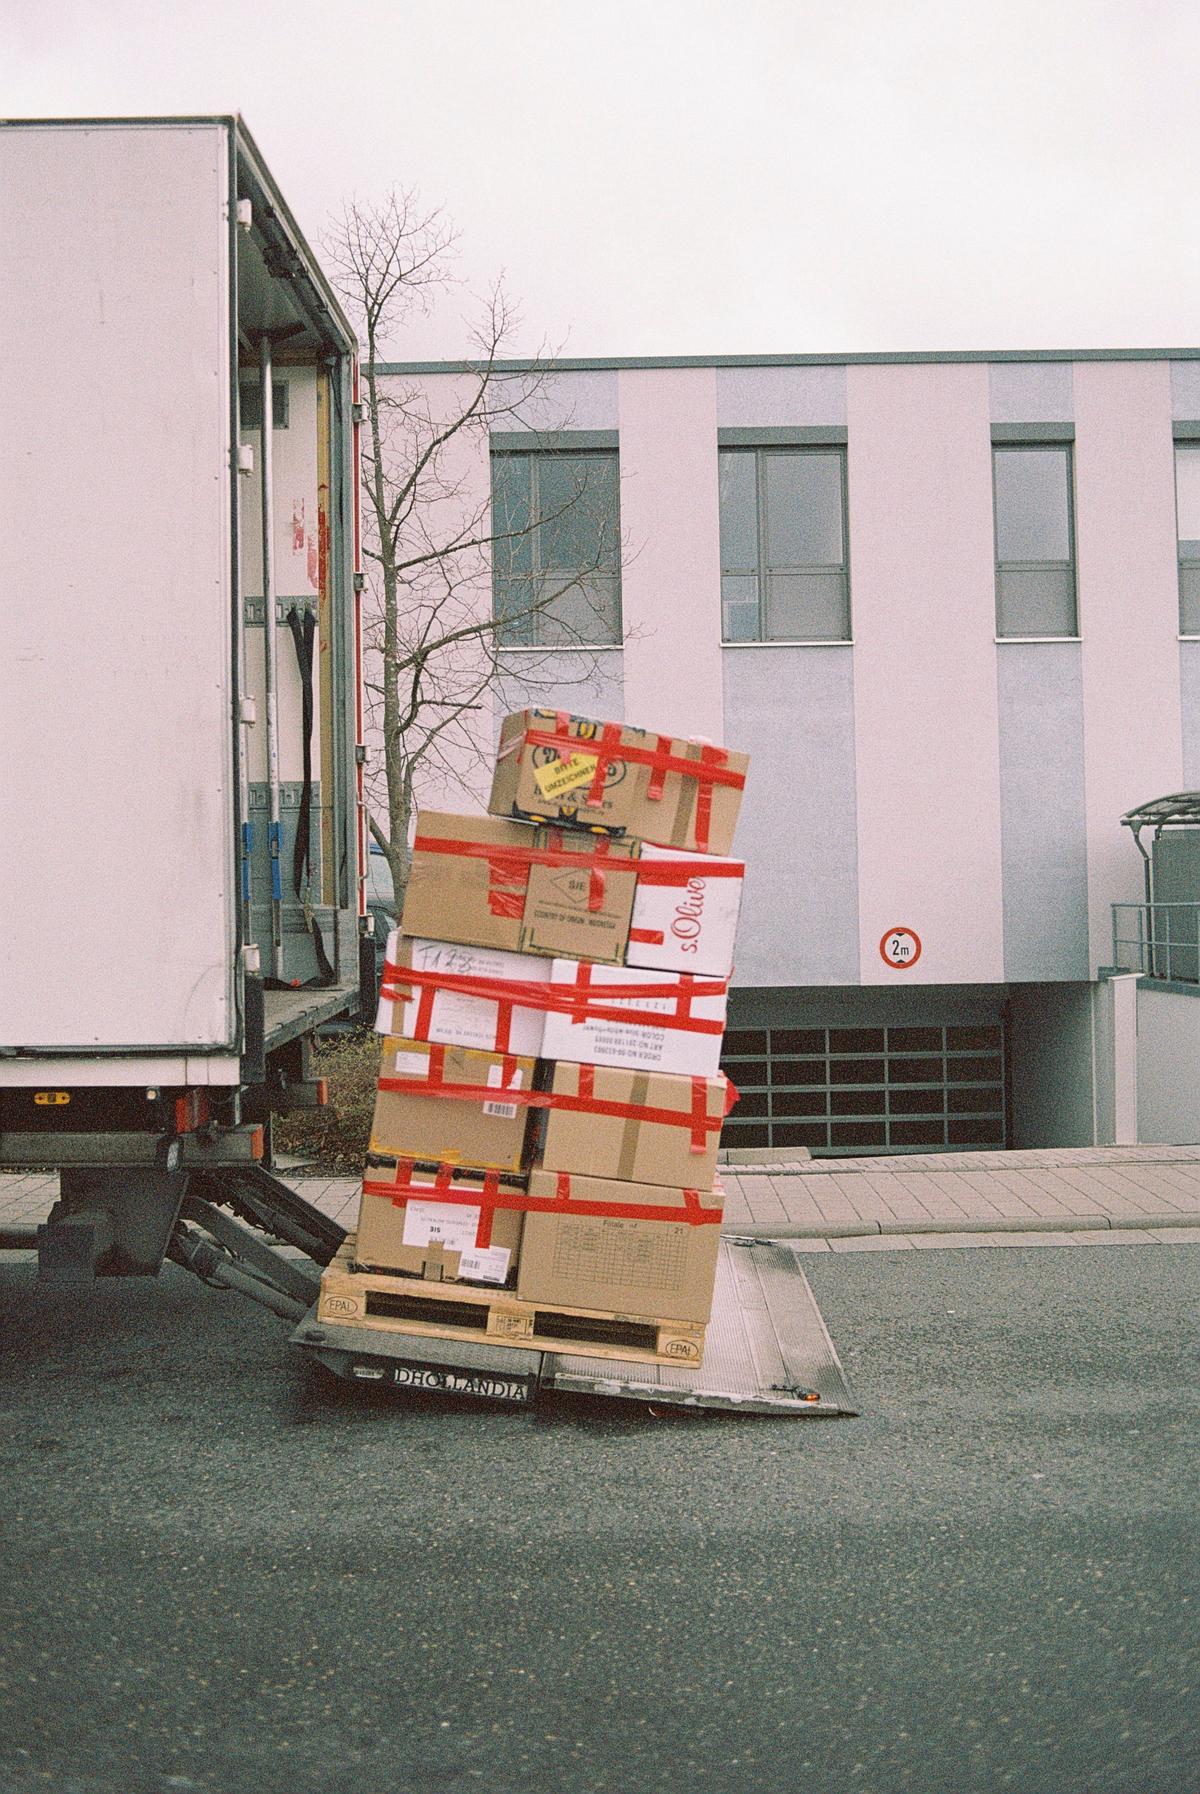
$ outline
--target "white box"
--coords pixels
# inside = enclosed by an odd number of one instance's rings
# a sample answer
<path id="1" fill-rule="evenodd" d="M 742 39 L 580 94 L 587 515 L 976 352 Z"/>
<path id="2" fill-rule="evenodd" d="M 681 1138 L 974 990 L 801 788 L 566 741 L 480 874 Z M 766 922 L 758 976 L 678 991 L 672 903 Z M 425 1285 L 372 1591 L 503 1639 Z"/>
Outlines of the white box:
<path id="1" fill-rule="evenodd" d="M 727 978 L 733 966 L 734 946 L 743 889 L 744 863 L 738 860 L 684 852 L 643 842 L 638 862 L 638 880 L 625 959 L 628 966 L 687 972 L 719 978 Z M 654 862 L 687 863 L 689 870 L 686 882 L 658 885 L 646 881 L 645 869 Z"/>
<path id="2" fill-rule="evenodd" d="M 607 1013 L 576 1019 L 574 1014 L 551 1011 L 546 1017 L 541 1054 L 542 1058 L 704 1077 L 714 1076 L 719 1068 L 727 1001 L 723 981 L 648 969 L 583 964 L 575 960 L 555 959 L 552 963 L 554 988 L 576 987 L 589 1010 L 599 1008 Z M 658 1026 L 621 1018 L 621 1012 L 631 1010 L 670 1017 L 682 1024 L 689 1020 L 703 1024 L 699 1029 L 681 1025 Z"/>
<path id="3" fill-rule="evenodd" d="M 512 1004 L 507 1041 L 499 1036 L 501 1019 L 500 999 L 437 988 L 423 1012 L 420 987 L 406 1002 L 382 995 L 375 1028 L 381 1034 L 488 1051 L 501 1051 L 524 1057 L 541 1057 L 545 1017 L 543 1010 Z M 552 962 L 545 958 L 493 949 L 406 937 L 396 929 L 388 937 L 386 958 L 389 965 L 401 967 L 395 978 L 403 983 L 405 961 L 417 972 L 525 983 L 549 984 Z"/>

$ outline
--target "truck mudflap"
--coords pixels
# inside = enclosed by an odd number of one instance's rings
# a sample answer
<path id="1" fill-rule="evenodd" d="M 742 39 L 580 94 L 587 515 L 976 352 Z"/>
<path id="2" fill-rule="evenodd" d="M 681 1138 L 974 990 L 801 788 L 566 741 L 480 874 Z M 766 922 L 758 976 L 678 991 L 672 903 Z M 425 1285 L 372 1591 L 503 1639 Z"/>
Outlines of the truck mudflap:
<path id="1" fill-rule="evenodd" d="M 314 1307 L 291 1335 L 291 1344 L 349 1381 L 527 1406 L 546 1392 L 591 1394 L 664 1406 L 783 1416 L 851 1416 L 858 1412 L 836 1350 L 795 1252 L 784 1243 L 726 1238 L 722 1241 L 704 1361 L 698 1369 L 571 1354 L 552 1353 L 316 1323 Z"/>

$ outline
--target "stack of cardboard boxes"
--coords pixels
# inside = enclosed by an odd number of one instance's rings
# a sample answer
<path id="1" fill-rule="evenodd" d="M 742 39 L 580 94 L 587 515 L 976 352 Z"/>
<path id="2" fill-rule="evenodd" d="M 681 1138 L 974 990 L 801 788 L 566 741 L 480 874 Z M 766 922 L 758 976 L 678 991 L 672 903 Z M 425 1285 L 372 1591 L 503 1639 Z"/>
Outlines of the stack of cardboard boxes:
<path id="1" fill-rule="evenodd" d="M 357 1269 L 406 1273 L 430 1284 L 493 1286 L 524 1304 L 702 1324 L 709 1316 L 723 1200 L 715 1169 L 721 1125 L 732 1096 L 719 1064 L 744 867 L 729 855 L 748 759 L 722 748 L 553 712 L 523 711 L 504 720 L 487 818 L 424 811 L 419 820 L 400 929 L 389 940 L 378 1030 L 385 1038 L 354 1257 Z"/>

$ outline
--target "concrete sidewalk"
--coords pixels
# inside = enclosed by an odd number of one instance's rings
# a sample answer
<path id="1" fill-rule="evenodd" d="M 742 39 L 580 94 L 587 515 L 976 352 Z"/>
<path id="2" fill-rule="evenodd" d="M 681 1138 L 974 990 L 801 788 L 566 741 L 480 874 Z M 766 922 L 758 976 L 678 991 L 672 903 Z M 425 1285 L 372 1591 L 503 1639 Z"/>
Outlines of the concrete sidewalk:
<path id="1" fill-rule="evenodd" d="M 807 1251 L 887 1250 L 961 1246 L 1200 1243 L 1200 1147 L 1128 1146 L 1030 1151 L 929 1154 L 851 1159 L 812 1159 L 724 1167 L 721 1175 L 727 1191 L 725 1231 L 745 1237 L 788 1238 Z M 348 1229 L 355 1225 L 360 1181 L 346 1176 L 333 1177 L 293 1164 L 279 1173 L 301 1194 Z M 42 1221 L 57 1196 L 57 1176 L 44 1173 L 0 1175 L 0 1223 Z"/>
<path id="2" fill-rule="evenodd" d="M 727 1188 L 726 1231 L 790 1239 L 807 1250 L 849 1250 L 998 1245 L 1075 1245 L 1200 1242 L 1200 1147 L 1129 1146 L 1025 1151 L 930 1154 L 729 1166 L 721 1172 Z"/>

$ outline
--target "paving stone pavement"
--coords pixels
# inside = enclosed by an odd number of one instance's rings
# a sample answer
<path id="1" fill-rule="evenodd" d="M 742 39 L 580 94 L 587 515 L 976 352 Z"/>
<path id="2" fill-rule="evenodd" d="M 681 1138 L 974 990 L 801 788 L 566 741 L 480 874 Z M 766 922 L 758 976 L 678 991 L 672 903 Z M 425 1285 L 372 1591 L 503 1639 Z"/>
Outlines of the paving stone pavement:
<path id="1" fill-rule="evenodd" d="M 1071 1246 L 1200 1242 L 1200 1145 L 1196 1146 L 1135 1146 L 803 1160 L 727 1166 L 721 1171 L 727 1194 L 725 1231 L 743 1236 L 790 1239 L 807 1252 L 1030 1245 Z M 357 1178 L 326 1176 L 294 1163 L 279 1171 L 299 1193 L 348 1228 L 354 1225 L 360 1191 Z M 43 1220 L 58 1192 L 56 1174 L 0 1174 L 0 1224 Z"/>

